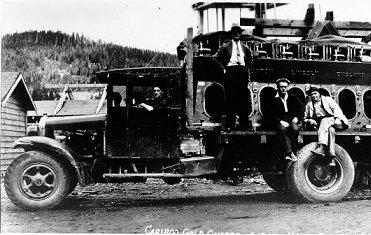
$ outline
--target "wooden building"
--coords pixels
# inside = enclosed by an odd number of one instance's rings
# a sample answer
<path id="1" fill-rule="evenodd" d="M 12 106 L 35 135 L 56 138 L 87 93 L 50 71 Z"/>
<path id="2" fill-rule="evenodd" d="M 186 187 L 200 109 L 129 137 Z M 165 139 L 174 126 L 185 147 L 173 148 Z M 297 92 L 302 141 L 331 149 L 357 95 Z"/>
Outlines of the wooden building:
<path id="1" fill-rule="evenodd" d="M 16 139 L 26 136 L 27 122 L 27 110 L 36 110 L 34 103 L 25 83 L 22 74 L 18 72 L 2 72 L 1 75 L 1 138 L 0 142 L 1 152 L 0 159 L 1 157 L 1 175 L 4 175 L 7 168 L 11 161 L 22 153 L 23 149 L 13 149 L 12 146 Z"/>

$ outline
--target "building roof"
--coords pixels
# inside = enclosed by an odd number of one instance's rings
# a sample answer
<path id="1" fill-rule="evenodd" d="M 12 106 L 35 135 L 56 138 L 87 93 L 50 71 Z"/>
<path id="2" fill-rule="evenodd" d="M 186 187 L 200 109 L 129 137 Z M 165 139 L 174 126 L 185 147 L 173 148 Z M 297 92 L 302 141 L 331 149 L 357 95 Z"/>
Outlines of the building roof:
<path id="1" fill-rule="evenodd" d="M 36 110 L 36 108 L 28 89 L 23 79 L 23 77 L 21 73 L 17 72 L 2 72 L 1 75 L 1 98 L 2 106 L 4 106 L 8 100 L 15 90 L 20 90 L 20 91 L 25 93 L 26 95 L 19 98 L 23 98 L 22 102 L 27 110 Z"/>
<path id="2" fill-rule="evenodd" d="M 90 115 L 95 114 L 99 104 L 100 100 L 66 100 L 60 110 L 55 116 L 64 116 L 85 115 Z M 36 101 L 34 102 L 37 108 L 37 113 L 34 111 L 29 111 L 27 115 L 30 116 L 41 116 L 45 114 L 49 115 L 53 115 L 56 108 L 58 104 L 58 100 L 44 100 L 40 101 Z M 101 114 L 106 114 L 107 106 L 105 101 L 103 106 L 98 113 Z"/>

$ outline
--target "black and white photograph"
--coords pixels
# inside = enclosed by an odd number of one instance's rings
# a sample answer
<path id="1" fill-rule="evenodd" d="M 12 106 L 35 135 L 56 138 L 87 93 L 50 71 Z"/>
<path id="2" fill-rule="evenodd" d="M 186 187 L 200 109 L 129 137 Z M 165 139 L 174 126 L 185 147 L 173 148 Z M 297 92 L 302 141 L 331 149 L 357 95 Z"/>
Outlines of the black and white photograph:
<path id="1" fill-rule="evenodd" d="M 95 234 L 371 234 L 371 2 L 367 0 L 240 1 L 146 0 L 1 0 L 0 6 L 1 56 L 1 110 L 0 157 L 1 233 Z"/>

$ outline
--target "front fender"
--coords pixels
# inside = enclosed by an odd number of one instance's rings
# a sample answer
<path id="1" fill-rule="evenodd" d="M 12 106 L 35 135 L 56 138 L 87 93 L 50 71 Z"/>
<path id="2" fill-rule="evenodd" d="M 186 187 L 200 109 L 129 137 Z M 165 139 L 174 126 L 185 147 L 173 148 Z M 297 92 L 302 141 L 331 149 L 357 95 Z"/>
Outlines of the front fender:
<path id="1" fill-rule="evenodd" d="M 90 180 L 90 178 L 84 171 L 80 161 L 76 155 L 69 147 L 58 141 L 47 137 L 39 136 L 29 136 L 27 137 L 23 137 L 15 141 L 12 148 L 22 148 L 26 151 L 36 150 L 41 151 L 45 151 L 49 153 L 54 153 L 58 156 L 62 157 L 70 163 L 71 163 L 75 170 L 77 175 L 78 181 L 81 186 L 86 186 Z"/>

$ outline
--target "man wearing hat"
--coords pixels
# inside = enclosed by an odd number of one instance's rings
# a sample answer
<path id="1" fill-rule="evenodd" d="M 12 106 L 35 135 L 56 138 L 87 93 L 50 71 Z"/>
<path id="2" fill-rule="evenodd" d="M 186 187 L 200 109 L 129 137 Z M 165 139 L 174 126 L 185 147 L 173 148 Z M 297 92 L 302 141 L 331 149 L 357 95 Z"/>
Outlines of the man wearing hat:
<path id="1" fill-rule="evenodd" d="M 304 104 L 300 101 L 296 95 L 288 93 L 288 88 L 290 81 L 285 78 L 281 78 L 276 81 L 277 89 L 277 93 L 273 100 L 272 105 L 272 114 L 273 124 L 276 131 L 281 152 L 282 152 L 286 160 L 295 161 L 297 160 L 296 153 L 297 149 L 298 137 L 298 124 L 302 121 L 303 117 L 304 109 Z"/>
<path id="2" fill-rule="evenodd" d="M 253 60 L 252 53 L 249 47 L 244 44 L 240 41 L 242 30 L 238 24 L 232 24 L 230 32 L 232 36 L 232 40 L 220 47 L 215 56 L 220 66 L 223 70 L 225 74 L 225 79 L 224 83 L 226 95 L 227 128 L 235 128 L 236 116 L 237 114 L 240 119 L 240 127 L 243 129 L 248 127 L 248 115 L 246 107 L 249 100 L 247 85 L 249 81 L 249 68 Z"/>
<path id="3" fill-rule="evenodd" d="M 304 122 L 317 129 L 318 139 L 318 144 L 315 150 L 311 151 L 316 154 L 323 156 L 327 155 L 330 158 L 329 165 L 334 167 L 336 163 L 334 159 L 336 155 L 335 154 L 335 130 L 343 130 L 349 127 L 348 119 L 346 118 L 338 104 L 330 97 L 321 95 L 319 88 L 312 86 L 305 92 L 311 99 L 307 104 L 305 108 L 304 118 Z"/>

